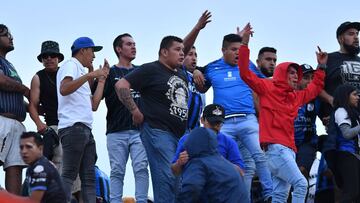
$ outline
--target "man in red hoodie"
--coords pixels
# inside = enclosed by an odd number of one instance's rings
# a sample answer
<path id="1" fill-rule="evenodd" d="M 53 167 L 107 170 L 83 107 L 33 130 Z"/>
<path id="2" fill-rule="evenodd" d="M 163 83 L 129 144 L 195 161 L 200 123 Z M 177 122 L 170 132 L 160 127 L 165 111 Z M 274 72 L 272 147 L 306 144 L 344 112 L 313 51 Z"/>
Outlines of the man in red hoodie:
<path id="1" fill-rule="evenodd" d="M 315 72 L 313 81 L 304 90 L 296 90 L 298 84 L 302 77 L 302 70 L 298 64 L 290 62 L 281 63 L 275 69 L 274 75 L 272 80 L 259 78 L 248 69 L 249 59 L 249 50 L 247 46 L 249 40 L 249 36 L 253 33 L 252 28 L 248 22 L 243 36 L 242 45 L 239 50 L 239 59 L 238 64 L 241 78 L 252 90 L 258 94 L 260 102 L 259 121 L 260 144 L 265 152 L 269 168 L 272 174 L 273 182 L 273 197 L 272 202 L 286 202 L 291 185 L 294 189 L 292 196 L 292 202 L 304 202 L 307 191 L 307 181 L 298 168 L 295 159 L 296 148 L 294 138 L 294 120 L 297 115 L 299 107 L 315 98 L 320 92 L 325 84 L 323 82 L 325 74 L 323 70 L 325 68 L 327 60 L 327 54 L 319 49 L 317 54 L 318 68 Z"/>

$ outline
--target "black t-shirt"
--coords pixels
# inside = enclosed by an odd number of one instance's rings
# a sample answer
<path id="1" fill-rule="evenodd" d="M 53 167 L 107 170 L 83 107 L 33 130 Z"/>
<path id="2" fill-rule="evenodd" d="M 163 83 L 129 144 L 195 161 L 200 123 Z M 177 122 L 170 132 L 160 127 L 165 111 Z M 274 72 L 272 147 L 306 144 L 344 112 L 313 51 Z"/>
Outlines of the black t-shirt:
<path id="1" fill-rule="evenodd" d="M 129 68 L 118 67 L 114 65 L 110 70 L 109 75 L 108 75 L 104 89 L 104 94 L 106 105 L 108 110 L 106 120 L 107 118 L 107 134 L 110 133 L 127 130 L 138 130 L 138 127 L 133 125 L 132 116 L 128 109 L 124 106 L 120 100 L 119 100 L 114 87 L 115 87 L 116 82 L 132 71 L 139 67 Z M 131 89 L 131 94 L 136 104 L 139 104 L 140 93 Z"/>
<path id="2" fill-rule="evenodd" d="M 29 185 L 28 190 L 29 188 L 29 194 L 34 191 L 43 191 L 45 192 L 42 198 L 41 203 L 66 203 L 65 193 L 59 174 L 53 165 L 43 156 L 34 163 L 27 169 L 26 176 L 26 181 Z"/>
<path id="3" fill-rule="evenodd" d="M 58 117 L 57 113 L 58 107 L 57 95 L 56 84 L 56 77 L 57 71 L 55 72 L 51 72 L 45 71 L 45 69 L 41 70 L 36 73 L 38 75 L 40 83 L 40 96 L 39 100 L 42 107 L 44 109 L 45 115 L 44 114 L 45 121 L 48 126 L 53 125 L 58 125 Z"/>
<path id="4" fill-rule="evenodd" d="M 325 86 L 324 88 L 327 93 L 333 96 L 335 89 L 342 84 L 350 84 L 360 89 L 360 57 L 341 53 L 339 52 L 333 52 L 328 55 L 327 67 L 326 69 Z M 330 105 L 324 102 L 321 102 L 320 117 L 329 116 L 332 109 Z"/>
<path id="5" fill-rule="evenodd" d="M 177 69 L 177 71 L 172 71 L 158 61 L 145 64 L 131 73 L 125 76 L 125 78 L 131 85 L 134 90 L 139 91 L 141 95 L 140 104 L 141 110 L 144 115 L 145 120 L 152 128 L 156 128 L 171 132 L 178 137 L 181 137 L 185 131 L 188 114 L 188 90 L 186 78 L 181 69 Z"/>

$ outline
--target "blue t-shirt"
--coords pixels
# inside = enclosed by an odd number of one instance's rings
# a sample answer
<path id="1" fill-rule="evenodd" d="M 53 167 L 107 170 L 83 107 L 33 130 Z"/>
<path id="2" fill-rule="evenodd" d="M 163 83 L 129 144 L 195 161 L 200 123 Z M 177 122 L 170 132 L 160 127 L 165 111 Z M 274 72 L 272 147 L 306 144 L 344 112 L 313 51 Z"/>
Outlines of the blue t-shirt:
<path id="1" fill-rule="evenodd" d="M 205 70 L 206 86 L 212 86 L 214 91 L 214 98 L 213 103 L 215 103 L 223 106 L 225 110 L 225 115 L 228 115 L 240 113 L 255 113 L 252 91 L 248 86 L 241 78 L 239 72 L 238 66 L 232 66 L 226 63 L 223 58 L 221 58 L 207 65 Z M 251 62 L 249 66 L 252 70 L 256 69 L 255 65 Z"/>
<path id="2" fill-rule="evenodd" d="M 232 163 L 238 166 L 242 169 L 246 168 L 245 167 L 239 151 L 238 146 L 235 141 L 231 138 L 219 132 L 217 135 L 218 146 L 217 147 L 218 152 L 226 159 Z M 184 142 L 185 142 L 188 136 L 188 134 L 184 134 L 179 141 L 175 155 L 173 160 L 172 163 L 174 163 L 178 160 L 180 153 L 184 151 L 185 150 L 184 146 Z"/>

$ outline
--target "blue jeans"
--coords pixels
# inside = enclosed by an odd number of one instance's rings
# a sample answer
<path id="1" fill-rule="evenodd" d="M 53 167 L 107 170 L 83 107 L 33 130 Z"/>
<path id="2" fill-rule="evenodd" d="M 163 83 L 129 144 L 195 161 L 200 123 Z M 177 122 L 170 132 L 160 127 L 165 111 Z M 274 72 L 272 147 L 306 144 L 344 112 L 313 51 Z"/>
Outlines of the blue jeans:
<path id="1" fill-rule="evenodd" d="M 234 117 L 226 119 L 221 129 L 221 132 L 233 138 L 237 143 L 245 165 L 245 173 L 244 178 L 246 189 L 250 200 L 251 189 L 251 185 L 252 179 L 255 173 L 255 169 L 259 177 L 263 190 L 263 195 L 265 199 L 271 197 L 272 193 L 272 185 L 271 174 L 267 166 L 265 155 L 260 147 L 259 140 L 258 120 L 254 114 L 248 114 L 243 117 Z"/>
<path id="2" fill-rule="evenodd" d="M 141 131 L 141 138 L 146 151 L 149 163 L 152 180 L 153 189 L 154 195 L 154 203 L 171 203 L 175 202 L 175 195 L 176 179 L 171 170 L 171 162 L 175 154 L 177 146 L 178 140 L 175 135 L 170 132 L 159 129 L 155 129 L 151 127 L 145 122 Z"/>
<path id="3" fill-rule="evenodd" d="M 136 130 L 126 130 L 107 134 L 107 146 L 109 157 L 111 169 L 110 178 L 110 202 L 122 202 L 123 186 L 123 182 L 126 169 L 126 165 L 128 160 L 129 154 L 132 161 L 132 166 L 135 179 L 135 193 L 136 201 L 140 203 L 146 203 L 147 199 L 149 183 L 149 177 L 147 168 L 148 164 L 145 150 L 140 138 L 140 132 Z"/>
<path id="4" fill-rule="evenodd" d="M 266 153 L 267 163 L 268 161 L 268 166 L 272 174 L 273 182 L 273 196 L 272 203 L 282 203 L 287 201 L 288 196 L 291 185 L 294 189 L 292 193 L 292 203 L 304 203 L 306 197 L 308 184 L 306 178 L 303 176 L 298 167 L 295 160 L 295 152 L 291 149 L 280 144 L 270 144 Z"/>
<path id="5" fill-rule="evenodd" d="M 95 141 L 91 132 L 91 129 L 85 125 L 81 123 L 75 123 L 73 126 L 61 129 L 59 129 L 59 134 L 61 141 L 63 152 L 63 158 L 62 173 L 61 175 L 64 186 L 67 201 L 70 202 L 71 196 L 71 189 L 76 178 L 79 173 L 81 183 L 81 191 L 84 202 L 91 203 L 95 203 L 96 199 L 95 180 L 95 160 L 96 152 Z"/>

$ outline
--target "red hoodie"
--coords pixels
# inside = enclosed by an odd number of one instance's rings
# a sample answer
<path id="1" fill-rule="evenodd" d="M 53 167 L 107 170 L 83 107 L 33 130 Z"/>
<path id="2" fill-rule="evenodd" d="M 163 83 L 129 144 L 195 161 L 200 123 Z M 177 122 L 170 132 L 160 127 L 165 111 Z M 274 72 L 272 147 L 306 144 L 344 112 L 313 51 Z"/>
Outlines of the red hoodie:
<path id="1" fill-rule="evenodd" d="M 240 71 L 240 75 L 242 79 L 252 90 L 258 94 L 259 98 L 259 104 L 260 108 L 259 113 L 259 125 L 260 143 L 263 144 L 271 143 L 284 145 L 292 149 L 296 152 L 297 151 L 294 139 L 294 120 L 297 115 L 299 107 L 309 102 L 317 96 L 323 88 L 325 74 L 323 70 L 316 70 L 315 72 L 313 81 L 303 90 L 295 90 L 288 84 L 287 77 L 287 71 L 289 66 L 292 65 L 296 67 L 299 67 L 298 63 L 286 62 L 277 65 L 274 72 L 273 79 L 263 79 L 259 78 L 252 72 L 248 70 L 249 58 L 249 50 L 247 46 L 242 45 L 239 50 L 239 55 L 238 66 Z M 297 68 L 298 74 L 298 81 L 300 81 L 302 77 L 302 72 L 300 68 Z"/>

